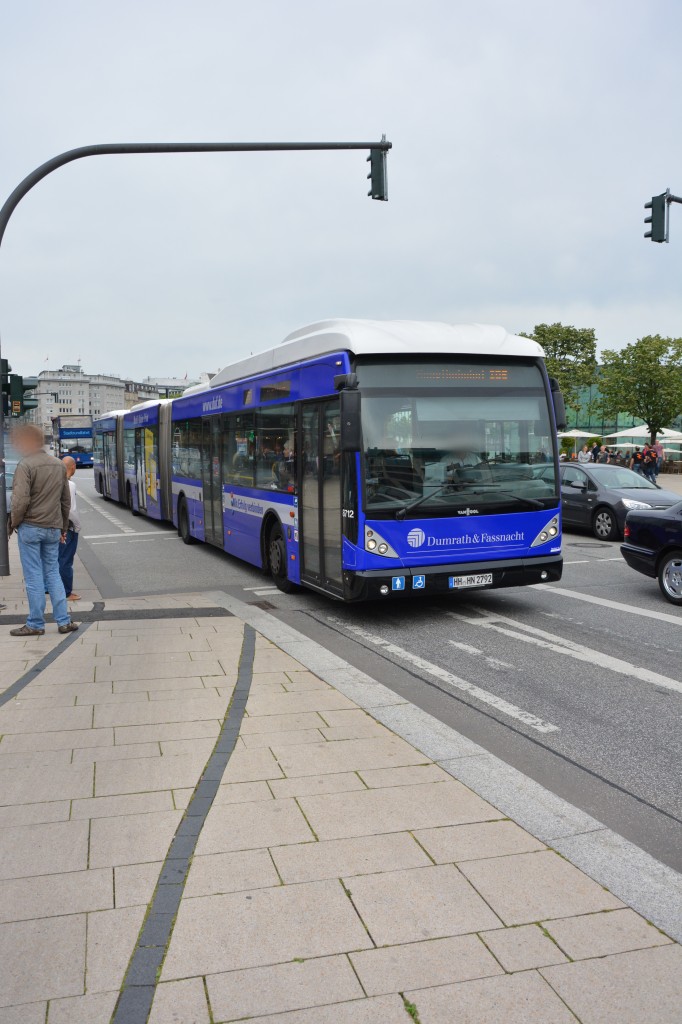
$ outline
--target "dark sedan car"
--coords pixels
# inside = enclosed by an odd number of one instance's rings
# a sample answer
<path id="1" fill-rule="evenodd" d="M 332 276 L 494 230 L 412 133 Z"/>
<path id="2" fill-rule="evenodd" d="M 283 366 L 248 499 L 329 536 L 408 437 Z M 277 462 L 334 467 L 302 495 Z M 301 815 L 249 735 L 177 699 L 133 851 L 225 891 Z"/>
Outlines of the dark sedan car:
<path id="1" fill-rule="evenodd" d="M 565 464 L 560 467 L 561 481 L 562 517 L 564 525 L 590 528 L 597 538 L 603 540 L 617 540 L 622 538 L 626 517 L 631 510 L 666 509 L 680 502 L 680 496 L 651 483 L 642 475 L 625 468 L 604 464 Z"/>
<path id="2" fill-rule="evenodd" d="M 682 605 L 682 500 L 664 511 L 645 510 L 630 512 L 627 517 L 625 528 L 625 540 L 621 548 L 621 553 L 630 567 L 652 578 L 657 578 L 664 597 L 673 604 Z"/>

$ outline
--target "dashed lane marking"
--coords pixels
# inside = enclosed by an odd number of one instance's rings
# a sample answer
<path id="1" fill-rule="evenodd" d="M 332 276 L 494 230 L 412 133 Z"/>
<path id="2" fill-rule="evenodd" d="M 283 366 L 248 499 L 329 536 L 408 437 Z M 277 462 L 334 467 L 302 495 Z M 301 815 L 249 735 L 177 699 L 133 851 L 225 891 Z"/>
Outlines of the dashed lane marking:
<path id="1" fill-rule="evenodd" d="M 104 506 L 104 502 L 98 503 L 94 502 L 83 493 L 79 492 L 78 499 L 83 501 L 101 515 L 109 522 L 124 534 L 129 534 L 137 532 L 133 528 L 127 525 L 120 519 L 112 513 Z"/>
<path id="2" fill-rule="evenodd" d="M 447 687 L 468 693 L 470 697 L 496 709 L 500 713 L 517 720 L 540 733 L 559 732 L 559 727 L 546 721 L 490 692 L 453 674 L 439 666 L 383 638 L 333 616 L 327 618 L 337 627 L 358 636 L 368 644 L 378 648 L 383 652 L 394 655 L 399 661 L 406 662 L 437 679 Z"/>
<path id="3" fill-rule="evenodd" d="M 607 670 L 682 693 L 682 682 L 564 638 L 511 618 L 477 608 L 481 616 L 474 618 L 458 612 L 447 612 L 451 617 L 476 627 L 491 630 L 513 639 L 546 649 Z"/>

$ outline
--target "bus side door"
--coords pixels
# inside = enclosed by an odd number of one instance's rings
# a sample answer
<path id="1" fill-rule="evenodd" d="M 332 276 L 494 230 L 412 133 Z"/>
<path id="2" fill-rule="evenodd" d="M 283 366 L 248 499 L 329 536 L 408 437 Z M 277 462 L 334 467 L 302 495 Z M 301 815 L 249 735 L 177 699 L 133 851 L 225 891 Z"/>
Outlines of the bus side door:
<path id="1" fill-rule="evenodd" d="M 341 462 L 340 439 L 340 400 L 335 398 L 324 402 L 305 403 L 301 407 L 300 468 L 301 478 L 299 482 L 300 504 L 299 510 L 303 577 L 325 589 L 340 591 L 342 578 Z"/>

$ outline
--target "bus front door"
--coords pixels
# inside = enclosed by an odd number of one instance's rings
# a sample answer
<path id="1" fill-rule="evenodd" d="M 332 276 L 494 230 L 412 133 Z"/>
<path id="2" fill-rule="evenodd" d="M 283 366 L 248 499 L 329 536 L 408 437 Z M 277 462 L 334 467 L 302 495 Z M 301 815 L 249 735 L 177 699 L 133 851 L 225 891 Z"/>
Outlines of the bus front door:
<path id="1" fill-rule="evenodd" d="M 221 416 L 212 416 L 204 419 L 202 425 L 202 481 L 205 537 L 206 542 L 224 548 L 222 472 L 222 449 Z"/>
<path id="2" fill-rule="evenodd" d="M 146 512 L 147 505 L 146 496 L 146 474 L 145 459 L 144 436 L 144 429 L 138 427 L 135 431 L 135 459 L 136 487 L 138 510 L 141 512 Z"/>
<path id="3" fill-rule="evenodd" d="M 327 401 L 302 405 L 300 449 L 301 479 L 299 483 L 302 545 L 302 575 L 310 582 L 336 592 L 341 589 L 342 575 L 341 545 L 342 541 L 341 503 L 340 404 L 338 398 Z"/>

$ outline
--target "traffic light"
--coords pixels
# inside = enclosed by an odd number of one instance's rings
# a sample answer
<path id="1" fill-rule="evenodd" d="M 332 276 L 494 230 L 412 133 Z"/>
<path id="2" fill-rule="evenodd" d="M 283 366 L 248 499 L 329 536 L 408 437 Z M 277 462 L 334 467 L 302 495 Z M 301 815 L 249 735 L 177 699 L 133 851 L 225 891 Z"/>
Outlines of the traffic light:
<path id="1" fill-rule="evenodd" d="M 370 164 L 370 173 L 366 176 L 371 182 L 371 187 L 367 195 L 373 199 L 384 201 L 388 201 L 387 186 L 387 173 L 386 168 L 387 154 L 387 150 L 382 149 L 372 148 L 367 159 Z"/>
<path id="2" fill-rule="evenodd" d="M 651 225 L 649 230 L 645 232 L 644 237 L 660 243 L 667 241 L 666 232 L 666 212 L 668 196 L 667 191 L 659 195 L 652 197 L 651 201 L 645 204 L 645 210 L 651 210 L 651 215 L 645 218 L 644 224 Z"/>
<path id="3" fill-rule="evenodd" d="M 9 378 L 9 398 L 10 406 L 9 410 L 12 417 L 19 417 L 38 406 L 38 400 L 32 395 L 26 398 L 26 393 L 34 391 L 37 388 L 38 382 L 37 378 L 23 378 L 17 374 L 11 374 Z"/>
<path id="4" fill-rule="evenodd" d="M 1 393 L 2 403 L 2 412 L 4 416 L 9 415 L 10 376 L 11 368 L 7 359 L 1 358 L 0 363 Z"/>

